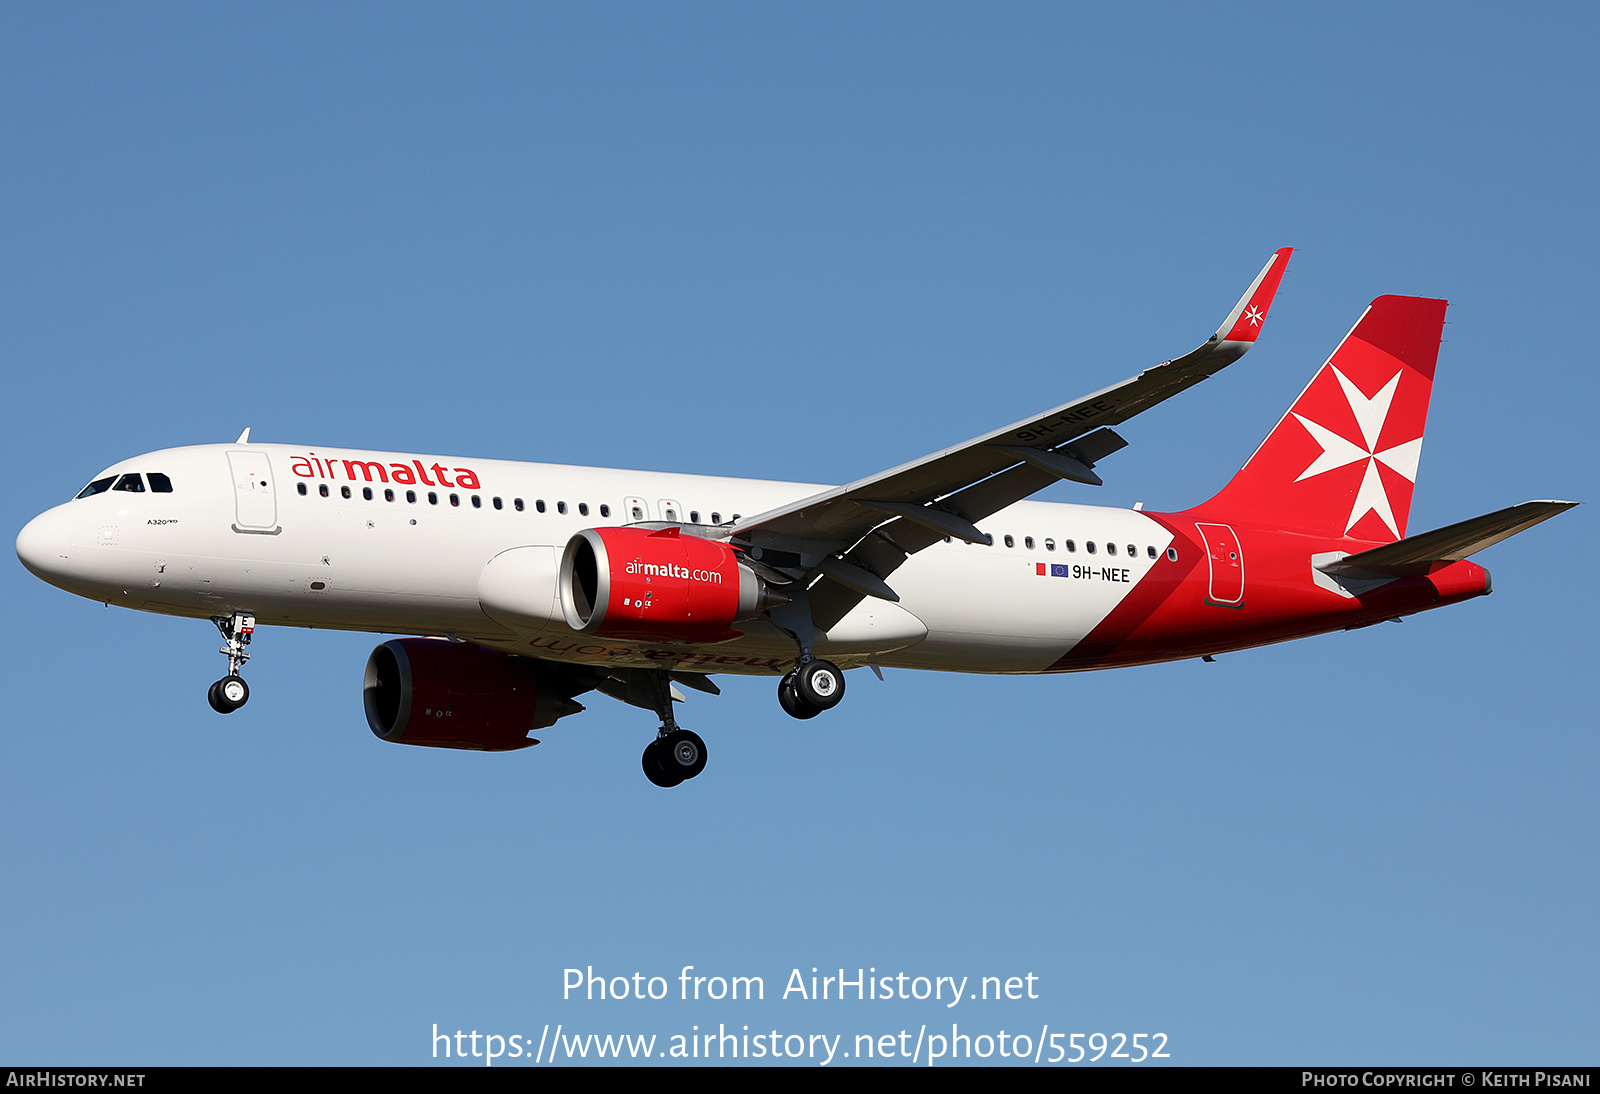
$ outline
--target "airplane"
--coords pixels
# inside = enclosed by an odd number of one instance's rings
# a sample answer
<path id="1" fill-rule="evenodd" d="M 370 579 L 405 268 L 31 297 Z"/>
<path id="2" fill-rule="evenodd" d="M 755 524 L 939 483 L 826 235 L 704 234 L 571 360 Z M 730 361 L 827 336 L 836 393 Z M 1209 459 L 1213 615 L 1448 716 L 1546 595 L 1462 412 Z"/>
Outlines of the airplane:
<path id="1" fill-rule="evenodd" d="M 257 624 L 409 634 L 377 645 L 366 665 L 362 693 L 370 730 L 385 742 L 503 752 L 539 744 L 531 734 L 585 709 L 576 697 L 593 690 L 655 713 L 661 725 L 640 760 L 650 782 L 669 788 L 701 774 L 706 743 L 675 720 L 682 687 L 719 694 L 713 674 L 777 677 L 779 705 L 794 719 L 815 718 L 844 698 L 847 669 L 888 667 L 998 674 L 1072 672 L 1194 658 L 1382 622 L 1490 593 L 1490 574 L 1467 557 L 1575 505 L 1534 500 L 1414 536 L 1406 529 L 1447 301 L 1399 296 L 1375 298 L 1250 458 L 1216 496 L 1186 511 L 1166 513 L 1025 500 L 1057 480 L 1101 486 L 1097 465 L 1128 443 L 1112 428 L 1219 372 L 1256 343 L 1293 249 L 1276 250 L 1216 332 L 1194 351 L 1039 415 L 841 487 L 251 442 L 247 428 L 235 443 L 172 448 L 118 462 L 20 531 L 18 559 L 43 581 L 103 603 L 214 622 L 229 666 L 207 695 L 218 713 L 238 711 L 250 694 L 241 674 Z"/>

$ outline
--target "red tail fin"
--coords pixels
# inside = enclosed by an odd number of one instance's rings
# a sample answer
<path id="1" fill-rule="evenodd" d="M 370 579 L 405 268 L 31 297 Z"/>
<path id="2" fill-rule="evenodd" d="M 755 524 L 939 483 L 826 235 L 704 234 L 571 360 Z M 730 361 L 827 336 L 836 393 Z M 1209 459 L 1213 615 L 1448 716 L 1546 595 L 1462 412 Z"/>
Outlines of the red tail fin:
<path id="1" fill-rule="evenodd" d="M 1380 542 L 1399 540 L 1405 534 L 1447 301 L 1385 295 L 1376 299 L 1251 458 L 1219 494 L 1195 510 L 1209 517 L 1275 525 L 1307 533 Z"/>

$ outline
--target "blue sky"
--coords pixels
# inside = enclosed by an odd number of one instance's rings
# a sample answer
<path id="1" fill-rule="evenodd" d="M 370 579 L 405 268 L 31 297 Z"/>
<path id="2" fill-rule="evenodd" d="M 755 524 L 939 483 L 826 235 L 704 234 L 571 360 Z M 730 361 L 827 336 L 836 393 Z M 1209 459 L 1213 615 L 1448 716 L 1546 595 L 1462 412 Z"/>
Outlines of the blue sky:
<path id="1" fill-rule="evenodd" d="M 252 432 L 255 439 L 831 482 L 855 479 L 1108 384 L 1197 345 L 1276 246 L 1298 248 L 1258 349 L 1219 377 L 1129 423 L 1102 488 L 1052 487 L 1055 499 L 1175 509 L 1208 497 L 1245 458 L 1372 297 L 1390 291 L 1452 300 L 1410 527 L 1419 531 L 1534 497 L 1595 501 L 1596 14 L 1584 5 L 1072 8 L 1054 5 L 10 6 L 0 16 L 0 346 L 7 392 L 5 517 L 13 531 L 125 455 Z M 480 755 L 386 746 L 364 727 L 358 691 L 371 636 L 264 629 L 253 648 L 250 707 L 222 720 L 203 701 L 222 664 L 209 625 L 102 608 L 5 569 L 0 750 L 0 1059 L 21 1063 L 429 1063 L 431 1026 L 537 1037 L 542 1026 L 663 1036 L 721 1024 L 854 1036 L 961 1023 L 963 1031 L 1164 1032 L 1179 1063 L 1594 1063 L 1597 1055 L 1597 774 L 1592 504 L 1484 553 L 1496 595 L 1406 622 L 1196 662 L 1048 679 L 853 673 L 845 705 L 807 724 L 782 716 L 769 681 L 736 680 L 681 711 L 711 751 L 706 776 L 670 794 L 647 785 L 637 765 L 652 719 L 601 697 L 522 754 Z M 776 999 L 792 968 L 1038 978 L 1040 999 L 988 1004 L 813 1003 Z M 563 968 L 764 976 L 763 1003 L 562 1001 Z"/>

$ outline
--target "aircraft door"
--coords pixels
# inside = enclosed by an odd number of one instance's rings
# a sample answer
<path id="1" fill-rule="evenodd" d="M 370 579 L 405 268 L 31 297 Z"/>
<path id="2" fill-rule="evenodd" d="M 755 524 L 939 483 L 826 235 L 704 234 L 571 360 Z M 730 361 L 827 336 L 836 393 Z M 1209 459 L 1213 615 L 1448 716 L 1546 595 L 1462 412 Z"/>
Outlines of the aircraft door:
<path id="1" fill-rule="evenodd" d="M 275 493 L 269 463 L 265 453 L 249 451 L 228 451 L 227 456 L 234 487 L 236 510 L 235 531 L 243 533 L 275 534 L 281 530 L 277 520 Z"/>
<path id="2" fill-rule="evenodd" d="M 1229 607 L 1242 607 L 1244 565 L 1240 543 L 1233 529 L 1229 525 L 1197 523 L 1196 527 L 1207 548 L 1210 567 L 1208 598 L 1212 603 Z"/>

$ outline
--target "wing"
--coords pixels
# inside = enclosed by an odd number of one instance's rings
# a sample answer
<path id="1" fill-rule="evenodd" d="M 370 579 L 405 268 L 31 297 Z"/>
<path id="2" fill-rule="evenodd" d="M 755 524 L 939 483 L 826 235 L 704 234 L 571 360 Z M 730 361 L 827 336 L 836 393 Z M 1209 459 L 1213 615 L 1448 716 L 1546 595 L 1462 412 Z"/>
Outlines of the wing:
<path id="1" fill-rule="evenodd" d="M 731 531 L 733 542 L 759 548 L 768 565 L 794 578 L 825 575 L 810 591 L 811 616 L 820 628 L 830 627 L 865 595 L 897 600 L 886 579 L 906 558 L 948 535 L 976 542 L 985 541 L 975 523 L 1063 478 L 1095 485 L 1102 483 L 1092 470 L 1095 462 L 1127 443 L 1110 428 L 1200 382 L 1241 357 L 1257 339 L 1293 249 L 1285 247 L 1273 254 L 1217 331 L 1196 350 L 1085 397 L 909 463 L 744 520 Z"/>

